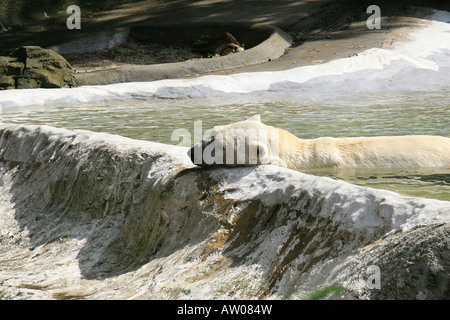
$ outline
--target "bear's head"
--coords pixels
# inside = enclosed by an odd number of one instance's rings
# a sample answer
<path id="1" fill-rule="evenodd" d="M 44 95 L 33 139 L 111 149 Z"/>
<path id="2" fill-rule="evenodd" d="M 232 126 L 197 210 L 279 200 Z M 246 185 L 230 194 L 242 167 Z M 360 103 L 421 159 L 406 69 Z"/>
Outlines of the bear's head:
<path id="1" fill-rule="evenodd" d="M 258 114 L 246 120 L 228 125 L 222 126 L 217 126 L 212 129 L 209 137 L 194 145 L 188 152 L 193 163 L 201 167 L 218 165 L 235 166 L 249 166 L 263 164 L 274 164 L 282 166 L 287 166 L 279 158 L 279 129 L 268 126 L 262 123 Z"/>

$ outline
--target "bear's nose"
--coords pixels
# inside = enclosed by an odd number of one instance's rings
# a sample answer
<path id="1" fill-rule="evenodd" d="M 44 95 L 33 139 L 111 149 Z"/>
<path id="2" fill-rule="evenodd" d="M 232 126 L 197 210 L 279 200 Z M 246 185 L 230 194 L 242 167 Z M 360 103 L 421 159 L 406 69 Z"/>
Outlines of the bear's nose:
<path id="1" fill-rule="evenodd" d="M 187 154 L 190 158 L 193 163 L 195 164 L 194 154 L 195 154 L 194 150 L 195 146 L 194 146 L 188 150 Z"/>
<path id="2" fill-rule="evenodd" d="M 187 153 L 191 160 L 195 165 L 201 166 L 204 164 L 203 161 L 203 154 L 204 148 L 208 145 L 208 141 L 204 140 L 196 144 L 190 149 L 189 149 Z"/>
<path id="3" fill-rule="evenodd" d="M 204 160 L 204 151 L 207 146 L 211 143 L 214 142 L 215 138 L 213 136 L 211 139 L 203 140 L 200 142 L 196 144 L 190 149 L 188 150 L 187 154 L 195 165 L 202 167 L 207 165 Z M 214 149 L 211 153 L 214 158 L 215 151 Z"/>

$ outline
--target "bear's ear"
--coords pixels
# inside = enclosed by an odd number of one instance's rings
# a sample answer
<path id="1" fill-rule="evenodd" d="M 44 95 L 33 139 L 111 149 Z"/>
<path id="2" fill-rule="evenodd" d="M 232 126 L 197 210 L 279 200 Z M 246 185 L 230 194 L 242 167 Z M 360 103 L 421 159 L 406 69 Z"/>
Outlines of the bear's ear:
<path id="1" fill-rule="evenodd" d="M 260 115 L 255 115 L 246 120 L 247 121 L 254 121 L 261 122 L 261 120 Z"/>

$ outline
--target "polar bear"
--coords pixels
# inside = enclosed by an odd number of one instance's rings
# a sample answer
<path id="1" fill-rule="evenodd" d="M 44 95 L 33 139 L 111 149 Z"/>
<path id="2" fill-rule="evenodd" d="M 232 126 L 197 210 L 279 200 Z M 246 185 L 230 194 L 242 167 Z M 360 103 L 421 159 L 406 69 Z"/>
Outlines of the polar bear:
<path id="1" fill-rule="evenodd" d="M 326 137 L 313 139 L 300 139 L 285 130 L 262 124 L 259 114 L 243 121 L 223 126 L 217 126 L 213 128 L 209 137 L 193 146 L 188 152 L 193 163 L 199 166 L 224 165 L 247 165 L 272 164 L 296 170 L 322 168 L 341 168 L 345 167 L 360 168 L 419 167 L 450 167 L 450 138 L 424 135 L 335 138 Z"/>

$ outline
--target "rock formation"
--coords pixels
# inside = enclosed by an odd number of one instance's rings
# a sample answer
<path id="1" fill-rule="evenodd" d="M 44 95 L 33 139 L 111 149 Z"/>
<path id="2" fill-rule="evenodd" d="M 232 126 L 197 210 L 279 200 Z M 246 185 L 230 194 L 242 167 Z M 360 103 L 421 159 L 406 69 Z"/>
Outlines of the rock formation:
<path id="1" fill-rule="evenodd" d="M 273 166 L 203 170 L 193 167 L 186 154 L 187 148 L 135 140 L 107 134 L 59 129 L 46 126 L 29 126 L 0 124 L 0 298 L 13 299 L 240 299 L 245 298 L 302 299 L 323 288 L 341 288 L 326 297 L 349 299 L 449 299 L 449 242 L 450 202 L 402 196 L 392 192 L 361 187 L 324 177 L 317 177 Z M 378 287 L 370 286 L 372 266 L 379 269 Z"/>
<path id="2" fill-rule="evenodd" d="M 0 57 L 0 90 L 5 89 L 47 88 L 54 88 L 73 87 L 77 86 L 77 81 L 73 75 L 72 68 L 68 62 L 61 56 L 54 51 L 35 46 L 25 46 L 15 49 L 10 56 L 4 56 Z"/>

